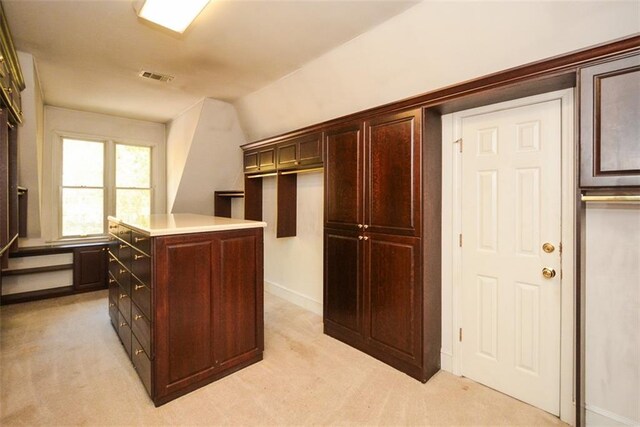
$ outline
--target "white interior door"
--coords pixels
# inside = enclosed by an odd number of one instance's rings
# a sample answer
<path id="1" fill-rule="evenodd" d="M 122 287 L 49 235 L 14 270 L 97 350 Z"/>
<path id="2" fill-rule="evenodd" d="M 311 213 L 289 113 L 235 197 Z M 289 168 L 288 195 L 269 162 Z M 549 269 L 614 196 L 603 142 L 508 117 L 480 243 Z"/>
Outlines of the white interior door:
<path id="1" fill-rule="evenodd" d="M 554 100 L 473 116 L 463 117 L 461 121 L 463 144 L 461 168 L 462 179 L 461 198 L 462 263 L 461 284 L 461 374 L 559 416 L 560 394 L 560 305 L 561 173 L 561 101 Z M 546 267 L 555 277 L 545 278 L 542 271 Z"/>

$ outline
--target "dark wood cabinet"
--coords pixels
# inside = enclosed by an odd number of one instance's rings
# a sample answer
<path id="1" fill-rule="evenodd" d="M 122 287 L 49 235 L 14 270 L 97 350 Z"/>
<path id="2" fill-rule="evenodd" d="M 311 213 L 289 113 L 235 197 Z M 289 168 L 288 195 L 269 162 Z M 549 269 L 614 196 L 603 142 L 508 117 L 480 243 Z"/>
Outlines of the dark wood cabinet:
<path id="1" fill-rule="evenodd" d="M 90 246 L 88 247 L 81 247 L 74 249 L 73 285 L 75 290 L 92 290 L 103 289 L 107 287 L 107 265 L 108 259 L 106 246 Z"/>
<path id="2" fill-rule="evenodd" d="M 580 69 L 580 184 L 582 188 L 599 187 L 633 187 L 640 186 L 640 54 L 614 60 Z"/>
<path id="3" fill-rule="evenodd" d="M 244 152 L 244 169 L 245 173 L 266 172 L 270 172 L 276 170 L 276 147 L 268 147 Z"/>
<path id="4" fill-rule="evenodd" d="M 284 170 L 294 168 L 306 167 L 322 165 L 322 133 L 313 133 L 307 134 L 278 143 L 277 148 L 277 170 Z"/>
<path id="5" fill-rule="evenodd" d="M 430 355 L 440 352 L 440 323 L 425 328 L 425 322 L 433 322 L 440 312 L 439 292 L 426 292 L 422 277 L 423 267 L 422 237 L 421 233 L 423 165 L 422 160 L 422 109 L 416 109 L 374 117 L 325 130 L 325 217 L 324 288 L 324 332 L 353 346 L 424 382 L 439 369 L 439 361 Z M 430 281 L 428 287 L 440 286 L 440 282 Z M 431 173 L 441 173 L 439 167 Z M 430 357 L 425 357 L 427 347 Z"/>
<path id="6" fill-rule="evenodd" d="M 262 228 L 151 237 L 122 225 L 110 224 L 111 237 L 117 241 L 109 248 L 109 311 L 112 321 L 137 373 L 153 401 L 157 406 L 262 359 L 263 345 L 263 271 Z"/>

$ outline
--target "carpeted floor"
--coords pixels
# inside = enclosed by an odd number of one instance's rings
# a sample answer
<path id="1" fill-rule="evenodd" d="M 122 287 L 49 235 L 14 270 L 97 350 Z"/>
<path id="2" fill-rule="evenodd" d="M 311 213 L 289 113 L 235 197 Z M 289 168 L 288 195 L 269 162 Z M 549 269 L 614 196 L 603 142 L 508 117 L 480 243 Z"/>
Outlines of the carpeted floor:
<path id="1" fill-rule="evenodd" d="M 469 380 L 441 371 L 425 385 L 358 351 L 322 334 L 322 318 L 269 294 L 265 295 L 265 353 L 263 361 L 158 408 L 152 404 L 110 325 L 107 310 L 107 291 L 92 293 L 37 302 L 0 307 L 0 425 L 369 425 L 562 425 L 556 417 Z"/>

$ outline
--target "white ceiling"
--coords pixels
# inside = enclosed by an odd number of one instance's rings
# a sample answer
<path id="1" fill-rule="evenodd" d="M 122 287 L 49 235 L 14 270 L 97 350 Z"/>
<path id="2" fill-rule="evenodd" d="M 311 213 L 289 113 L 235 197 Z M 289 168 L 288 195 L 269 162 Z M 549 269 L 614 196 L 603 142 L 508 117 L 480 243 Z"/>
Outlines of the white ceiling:
<path id="1" fill-rule="evenodd" d="M 281 1 L 277 0 L 213 0 L 181 37 L 159 29 L 137 18 L 131 1 L 50 0 L 46 1 L 20 0 L 2 0 L 17 49 L 35 55 L 46 104 L 159 122 L 170 121 L 205 96 L 230 102 L 290 73 L 314 58 L 349 40 L 414 5 L 420 0 L 354 0 L 350 1 L 314 0 Z M 143 69 L 175 76 L 173 82 L 165 83 L 139 78 L 138 73 Z"/>

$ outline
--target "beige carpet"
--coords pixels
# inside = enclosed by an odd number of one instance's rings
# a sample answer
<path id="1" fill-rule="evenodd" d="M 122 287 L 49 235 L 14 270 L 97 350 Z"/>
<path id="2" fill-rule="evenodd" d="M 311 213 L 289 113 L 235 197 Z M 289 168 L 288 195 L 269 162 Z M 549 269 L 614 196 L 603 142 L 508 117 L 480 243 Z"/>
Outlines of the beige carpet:
<path id="1" fill-rule="evenodd" d="M 109 323 L 106 290 L 82 295 L 24 304 L 0 307 L 0 367 L 1 371 L 0 420 L 1 425 L 359 425 L 547 425 L 562 424 L 558 419 L 544 412 L 466 379 L 441 372 L 424 385 L 376 360 L 323 334 L 321 317 L 268 294 L 265 299 L 265 355 L 263 361 L 158 408 L 153 406 Z"/>

